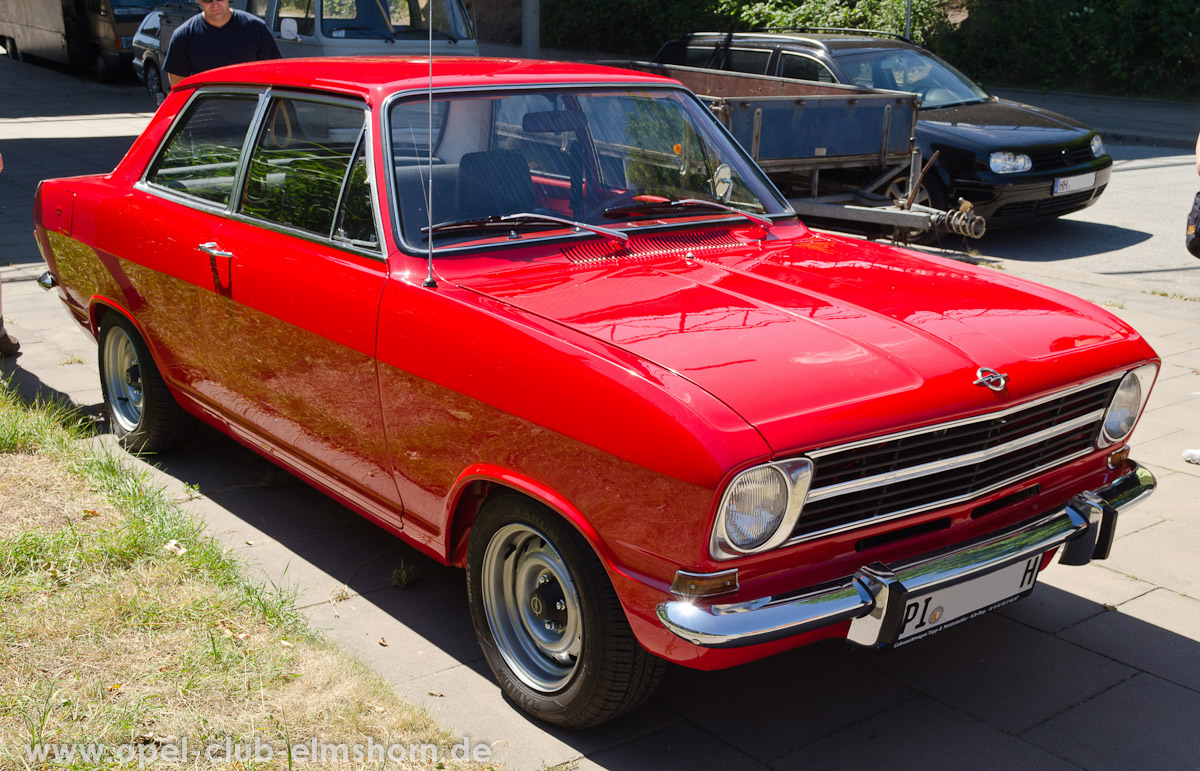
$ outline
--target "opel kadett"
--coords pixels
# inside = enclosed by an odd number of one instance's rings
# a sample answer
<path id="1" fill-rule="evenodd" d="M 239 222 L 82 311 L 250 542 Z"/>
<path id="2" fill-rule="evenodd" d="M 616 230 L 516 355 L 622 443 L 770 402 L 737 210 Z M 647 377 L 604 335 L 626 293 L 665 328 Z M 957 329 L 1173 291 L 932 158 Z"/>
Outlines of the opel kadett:
<path id="1" fill-rule="evenodd" d="M 907 644 L 1028 593 L 1052 558 L 1077 565 L 1108 556 L 1119 512 L 1151 493 L 1155 479 L 1129 458 L 1129 441 L 1160 367 L 1152 347 L 1122 320 L 1084 301 L 994 270 L 806 229 L 773 186 L 694 95 L 669 78 L 596 66 L 507 59 L 353 59 L 268 61 L 215 70 L 181 82 L 112 174 L 43 181 L 36 194 L 35 234 L 49 267 L 40 282 L 57 290 L 71 317 L 98 341 L 100 378 L 113 432 L 130 451 L 163 453 L 184 443 L 197 418 L 235 438 L 441 562 L 465 567 L 473 627 L 501 687 L 525 711 L 558 725 L 588 727 L 632 709 L 651 694 L 667 661 L 703 670 L 728 667 L 829 637 L 881 648 Z"/>

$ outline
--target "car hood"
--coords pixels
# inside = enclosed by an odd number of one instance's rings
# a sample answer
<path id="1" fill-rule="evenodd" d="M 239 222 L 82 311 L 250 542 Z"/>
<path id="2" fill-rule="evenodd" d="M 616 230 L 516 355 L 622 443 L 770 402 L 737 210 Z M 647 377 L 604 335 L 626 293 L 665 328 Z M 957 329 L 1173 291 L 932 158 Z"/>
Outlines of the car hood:
<path id="1" fill-rule="evenodd" d="M 1077 144 L 1094 132 L 1091 128 L 1071 118 L 1045 109 L 1006 100 L 998 100 L 937 109 L 926 109 L 919 112 L 917 133 L 934 133 L 944 140 L 953 137 L 957 145 L 983 151 L 1063 144 Z"/>
<path id="2" fill-rule="evenodd" d="M 756 427 L 776 453 L 784 453 L 993 410 L 1152 357 L 1154 352 L 1126 325 L 1108 313 L 1074 297 L 990 270 L 863 242 L 812 234 L 796 239 L 735 249 L 701 258 L 632 256 L 563 270 L 562 264 L 523 268 L 459 282 L 465 286 L 632 353 L 695 382 Z M 1001 394 L 975 384 L 981 366 L 1009 375 L 1009 386 Z"/>

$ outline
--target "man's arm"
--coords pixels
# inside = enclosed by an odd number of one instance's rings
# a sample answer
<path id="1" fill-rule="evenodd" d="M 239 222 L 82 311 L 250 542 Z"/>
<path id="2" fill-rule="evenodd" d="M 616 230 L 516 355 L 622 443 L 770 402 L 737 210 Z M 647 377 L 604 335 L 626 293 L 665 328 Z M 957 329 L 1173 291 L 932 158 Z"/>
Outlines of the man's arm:
<path id="1" fill-rule="evenodd" d="M 162 64 L 163 71 L 167 73 L 171 88 L 190 74 L 194 74 L 189 61 L 188 40 L 185 34 L 181 34 L 185 28 L 182 24 L 171 36 Z"/>

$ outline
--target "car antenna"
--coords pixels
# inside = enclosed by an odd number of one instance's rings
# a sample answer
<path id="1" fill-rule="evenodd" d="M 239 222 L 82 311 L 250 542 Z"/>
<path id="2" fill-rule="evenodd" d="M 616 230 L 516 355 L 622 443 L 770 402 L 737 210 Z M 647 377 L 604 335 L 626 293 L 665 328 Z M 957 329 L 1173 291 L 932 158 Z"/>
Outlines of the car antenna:
<path id="1" fill-rule="evenodd" d="M 429 171 L 426 204 L 428 222 L 427 255 L 427 275 L 422 284 L 425 288 L 437 288 L 438 285 L 433 274 L 433 214 L 432 210 L 433 200 L 432 190 L 433 182 L 432 166 L 433 162 L 433 119 L 432 115 L 433 91 L 433 7 L 430 3 L 427 24 L 429 34 L 428 39 L 429 66 L 428 75 L 428 153 Z"/>

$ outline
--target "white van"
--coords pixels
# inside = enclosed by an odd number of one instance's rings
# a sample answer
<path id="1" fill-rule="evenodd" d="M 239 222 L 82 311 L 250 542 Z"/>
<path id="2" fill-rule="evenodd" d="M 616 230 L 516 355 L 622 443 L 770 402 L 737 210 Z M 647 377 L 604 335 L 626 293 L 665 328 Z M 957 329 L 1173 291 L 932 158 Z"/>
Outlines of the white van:
<path id="1" fill-rule="evenodd" d="M 249 0 L 247 9 L 263 18 L 271 29 L 283 57 L 359 55 L 427 55 L 429 47 L 430 16 L 432 12 L 433 54 L 439 56 L 478 56 L 478 47 L 472 22 L 460 0 Z"/>

